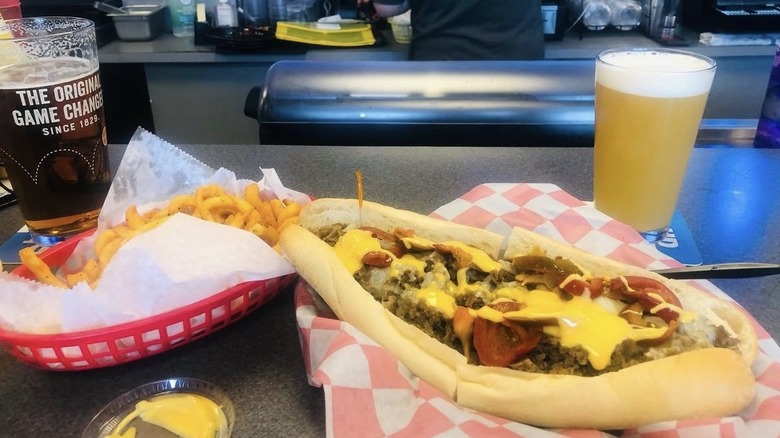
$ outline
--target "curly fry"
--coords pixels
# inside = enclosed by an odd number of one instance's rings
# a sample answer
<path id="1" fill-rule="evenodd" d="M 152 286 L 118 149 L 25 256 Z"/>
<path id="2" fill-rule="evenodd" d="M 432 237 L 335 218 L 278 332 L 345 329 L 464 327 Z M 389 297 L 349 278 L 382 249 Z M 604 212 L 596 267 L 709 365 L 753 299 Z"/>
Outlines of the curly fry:
<path id="1" fill-rule="evenodd" d="M 89 259 L 82 269 L 86 273 L 89 283 L 95 283 L 99 279 L 101 274 L 101 270 L 98 262 L 94 259 Z"/>
<path id="2" fill-rule="evenodd" d="M 289 201 L 285 203 L 283 208 L 276 219 L 280 223 L 284 223 L 287 219 L 298 216 L 302 208 L 300 204 Z"/>
<path id="3" fill-rule="evenodd" d="M 81 282 L 85 282 L 89 283 L 89 279 L 87 273 L 84 271 L 80 271 L 72 274 L 67 274 L 66 277 L 67 284 L 70 289 L 74 287 Z"/>
<path id="4" fill-rule="evenodd" d="M 279 219 L 284 209 L 284 206 L 281 201 L 277 199 L 274 199 L 270 201 L 271 210 L 275 219 L 276 219 L 277 223 L 279 222 Z"/>
<path id="5" fill-rule="evenodd" d="M 261 225 L 263 224 L 257 224 L 248 230 L 262 239 L 267 243 L 272 246 L 278 242 L 279 234 L 277 230 L 272 227 Z"/>
<path id="6" fill-rule="evenodd" d="M 214 184 L 207 184 L 209 185 L 204 185 L 197 188 L 195 193 L 196 203 L 202 203 L 206 199 L 211 198 L 216 196 L 220 196 L 225 194 L 224 190 L 221 186 Z"/>
<path id="7" fill-rule="evenodd" d="M 126 209 L 125 216 L 126 222 L 128 227 L 132 229 L 140 229 L 145 223 L 145 221 L 138 212 L 136 205 L 132 205 Z"/>
<path id="8" fill-rule="evenodd" d="M 67 284 L 59 278 L 53 274 L 50 268 L 34 251 L 33 247 L 26 247 L 19 251 L 20 260 L 33 274 L 37 280 L 45 284 L 62 288 L 68 288 Z"/>
<path id="9" fill-rule="evenodd" d="M 48 266 L 30 249 L 19 251 L 22 262 L 40 282 L 64 288 L 71 287 L 86 281 L 93 289 L 101 277 L 102 271 L 122 245 L 135 236 L 155 228 L 177 213 L 184 213 L 208 221 L 221 223 L 248 231 L 258 236 L 280 253 L 278 241 L 281 230 L 293 223 L 297 223 L 302 206 L 291 200 L 282 201 L 277 199 L 263 200 L 263 194 L 258 184 L 248 184 L 242 196 L 227 195 L 222 187 L 215 184 L 199 186 L 192 194 L 183 194 L 173 197 L 166 206 L 140 214 L 134 204 L 125 210 L 125 223 L 103 231 L 96 237 L 94 245 L 95 258 L 88 260 L 80 271 L 71 272 L 61 278 L 56 276 Z"/>
<path id="10" fill-rule="evenodd" d="M 115 229 L 107 229 L 100 233 L 96 239 L 94 246 L 94 251 L 96 254 L 102 252 L 106 246 L 112 241 L 120 237 L 117 233 Z"/>
<path id="11" fill-rule="evenodd" d="M 255 209 L 259 209 L 264 203 L 261 196 L 261 192 L 258 184 L 250 184 L 245 187 L 244 192 L 244 199 L 255 207 Z"/>
<path id="12" fill-rule="evenodd" d="M 167 210 L 169 215 L 172 215 L 176 213 L 181 212 L 187 214 L 191 214 L 197 211 L 197 202 L 195 196 L 186 194 L 182 194 L 174 197 L 169 203 Z"/>
<path id="13" fill-rule="evenodd" d="M 125 242 L 125 239 L 114 239 L 105 245 L 100 252 L 96 252 L 96 256 L 101 267 L 105 267 L 114 255 L 118 250 L 121 245 Z"/>

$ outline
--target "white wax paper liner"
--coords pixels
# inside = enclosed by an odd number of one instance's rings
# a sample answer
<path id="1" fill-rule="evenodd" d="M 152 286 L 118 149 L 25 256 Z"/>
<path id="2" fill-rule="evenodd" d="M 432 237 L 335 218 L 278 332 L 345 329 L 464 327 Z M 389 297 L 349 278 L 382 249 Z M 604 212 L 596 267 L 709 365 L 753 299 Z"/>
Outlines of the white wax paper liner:
<path id="1" fill-rule="evenodd" d="M 25 280 L 21 285 L 7 281 L 0 282 L 0 325 L 6 330 L 37 334 L 68 332 L 113 325 L 154 315 L 197 301 L 241 282 L 272 278 L 292 273 L 292 266 L 257 237 L 243 231 L 232 235 L 231 245 L 234 249 L 219 247 L 238 259 L 234 264 L 229 257 L 218 257 L 221 264 L 213 261 L 214 248 L 197 240 L 238 230 L 217 230 L 224 226 L 191 219 L 177 224 L 189 226 L 186 230 L 167 223 L 149 233 L 160 233 L 159 239 L 146 238 L 147 248 L 136 248 L 136 260 L 123 258 L 134 239 L 124 246 L 104 271 L 102 279 L 93 293 L 84 284 L 67 291 Z M 78 271 L 93 254 L 94 241 L 101 231 L 123 222 L 126 209 L 131 205 L 136 205 L 140 213 L 167 203 L 174 195 L 193 192 L 200 185 L 212 183 L 220 185 L 228 194 L 241 195 L 248 184 L 258 184 L 265 198 L 293 199 L 301 203 L 309 202 L 307 195 L 285 188 L 274 169 L 257 169 L 264 174 L 260 182 L 238 179 L 232 171 L 222 168 L 215 171 L 178 148 L 139 127 L 128 144 L 102 209 L 97 230 L 94 234 L 81 240 L 64 266 L 64 271 Z M 184 257 L 177 257 L 179 268 L 170 266 L 165 270 L 150 264 L 151 254 L 164 252 L 166 243 L 185 248 L 181 242 L 191 245 L 185 254 L 209 269 L 201 269 L 194 265 L 182 266 Z M 247 253 L 259 260 L 250 267 L 238 268 L 247 259 L 238 248 L 254 248 Z M 125 269 L 112 269 L 118 260 L 125 260 Z M 181 240 L 178 245 L 171 243 L 177 231 Z"/>
<path id="2" fill-rule="evenodd" d="M 310 384 L 324 388 L 326 404 L 326 432 L 329 437 L 518 437 L 560 437 L 583 438 L 616 436 L 608 432 L 588 430 L 555 430 L 536 428 L 459 407 L 448 397 L 413 375 L 388 352 L 347 323 L 337 320 L 321 303 L 305 283 L 300 281 L 295 291 L 296 313 L 303 356 Z M 659 252 L 628 227 L 603 215 L 590 206 L 551 184 L 482 184 L 434 212 L 432 216 L 489 229 L 505 235 L 512 226 L 521 226 L 600 255 L 648 268 L 680 265 Z M 618 436 L 648 438 L 719 437 L 723 438 L 780 436 L 780 348 L 767 332 L 753 320 L 759 339 L 760 352 L 753 368 L 756 379 L 756 399 L 738 415 L 722 418 L 708 418 L 657 423 L 619 432 Z M 692 280 L 693 285 L 722 298 L 732 299 L 709 282 Z"/>

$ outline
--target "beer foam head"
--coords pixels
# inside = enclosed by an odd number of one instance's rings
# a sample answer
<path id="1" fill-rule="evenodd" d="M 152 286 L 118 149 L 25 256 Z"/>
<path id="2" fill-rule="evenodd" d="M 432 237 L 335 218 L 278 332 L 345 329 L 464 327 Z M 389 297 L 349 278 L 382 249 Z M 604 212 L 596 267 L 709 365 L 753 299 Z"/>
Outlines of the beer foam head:
<path id="1" fill-rule="evenodd" d="M 700 95 L 708 92 L 715 74 L 715 63 L 706 57 L 675 51 L 651 50 L 622 50 L 608 51 L 599 55 L 596 65 L 596 81 L 602 85 L 626 93 L 650 97 L 666 98 L 683 97 Z"/>

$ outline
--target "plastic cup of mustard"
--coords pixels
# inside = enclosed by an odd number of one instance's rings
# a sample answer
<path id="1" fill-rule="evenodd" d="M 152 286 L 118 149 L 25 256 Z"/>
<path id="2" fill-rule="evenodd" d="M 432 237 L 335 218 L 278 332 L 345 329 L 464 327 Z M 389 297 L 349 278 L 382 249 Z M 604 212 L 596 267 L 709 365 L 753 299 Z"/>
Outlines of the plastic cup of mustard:
<path id="1" fill-rule="evenodd" d="M 227 438 L 231 436 L 235 418 L 234 406 L 228 394 L 217 386 L 202 380 L 190 378 L 172 378 L 144 384 L 116 398 L 103 408 L 91 421 L 82 433 L 82 438 L 140 438 L 163 437 L 192 438 L 206 437 Z"/>

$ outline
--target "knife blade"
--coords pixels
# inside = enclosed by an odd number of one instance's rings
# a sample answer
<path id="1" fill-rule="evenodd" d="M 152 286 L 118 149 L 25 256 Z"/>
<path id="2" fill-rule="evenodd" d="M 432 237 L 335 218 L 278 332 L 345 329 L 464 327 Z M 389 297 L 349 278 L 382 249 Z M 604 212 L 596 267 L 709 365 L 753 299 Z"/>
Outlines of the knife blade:
<path id="1" fill-rule="evenodd" d="M 746 278 L 780 274 L 780 264 L 741 262 L 735 263 L 726 263 L 695 266 L 690 266 L 654 270 L 652 271 L 668 278 L 679 279 Z"/>

